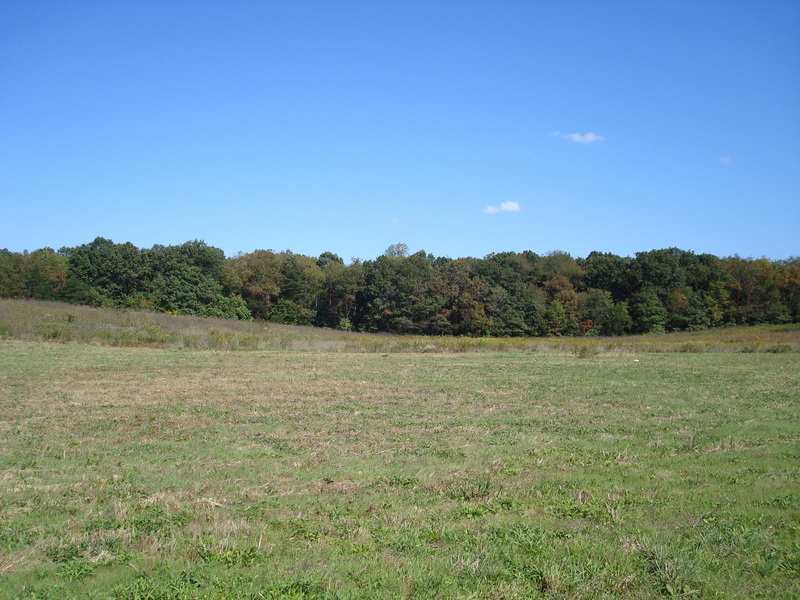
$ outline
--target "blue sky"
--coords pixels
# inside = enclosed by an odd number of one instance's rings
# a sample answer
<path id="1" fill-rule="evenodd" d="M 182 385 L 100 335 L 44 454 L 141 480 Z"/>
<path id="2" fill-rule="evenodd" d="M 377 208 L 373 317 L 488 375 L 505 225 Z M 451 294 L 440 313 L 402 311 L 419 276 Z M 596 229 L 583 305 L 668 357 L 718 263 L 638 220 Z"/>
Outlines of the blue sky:
<path id="1" fill-rule="evenodd" d="M 100 236 L 142 247 L 201 239 L 231 255 L 258 249 L 289 250 L 312 257 L 329 250 L 345 258 L 373 259 L 394 243 L 452 258 L 510 250 L 563 251 L 582 257 L 594 250 L 625 255 L 669 246 L 702 253 L 783 259 L 800 254 L 800 2 L 792 1 L 409 1 L 0 0 L 0 246 L 14 251 L 80 245 Z"/>

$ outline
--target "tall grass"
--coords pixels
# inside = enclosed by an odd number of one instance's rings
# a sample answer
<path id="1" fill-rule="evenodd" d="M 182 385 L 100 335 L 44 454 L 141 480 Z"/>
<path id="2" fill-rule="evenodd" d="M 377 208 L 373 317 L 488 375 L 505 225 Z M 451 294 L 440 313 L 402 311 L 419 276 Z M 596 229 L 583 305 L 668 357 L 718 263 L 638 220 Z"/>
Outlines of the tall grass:
<path id="1" fill-rule="evenodd" d="M 725 328 L 715 330 L 607 338 L 592 336 L 573 338 L 490 338 L 373 334 L 267 323 L 172 315 L 146 311 L 103 309 L 50 302 L 0 299 L 0 338 L 24 340 L 89 343 L 108 346 L 226 350 L 299 350 L 325 352 L 388 353 L 405 352 L 440 353 L 475 352 L 532 352 L 548 354 L 576 355 L 585 358 L 597 355 L 639 352 L 795 352 L 800 350 L 800 324 Z"/>

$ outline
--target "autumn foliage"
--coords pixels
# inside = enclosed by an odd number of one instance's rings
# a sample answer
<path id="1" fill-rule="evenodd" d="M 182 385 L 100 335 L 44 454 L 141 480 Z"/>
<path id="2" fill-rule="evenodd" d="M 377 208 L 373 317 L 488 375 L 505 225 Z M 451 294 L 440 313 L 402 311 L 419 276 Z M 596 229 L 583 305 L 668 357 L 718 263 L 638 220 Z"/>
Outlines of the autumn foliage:
<path id="1" fill-rule="evenodd" d="M 369 261 L 353 260 L 348 265 L 334 253 L 326 252 L 316 258 L 285 251 L 260 250 L 225 258 L 223 251 L 199 241 L 143 249 L 98 237 L 90 243 L 57 251 L 48 248 L 22 253 L 0 250 L 0 297 L 57 300 L 86 305 L 156 310 L 171 313 L 269 321 L 374 332 L 415 333 L 438 335 L 511 336 L 614 335 L 700 329 L 731 325 L 800 322 L 800 258 L 774 261 L 764 258 L 720 257 L 672 248 L 638 253 L 632 258 L 594 251 L 583 259 L 558 251 L 540 255 L 530 251 L 493 253 L 481 259 L 436 257 L 421 251 L 410 255 L 405 244 L 393 244 L 384 255 Z"/>

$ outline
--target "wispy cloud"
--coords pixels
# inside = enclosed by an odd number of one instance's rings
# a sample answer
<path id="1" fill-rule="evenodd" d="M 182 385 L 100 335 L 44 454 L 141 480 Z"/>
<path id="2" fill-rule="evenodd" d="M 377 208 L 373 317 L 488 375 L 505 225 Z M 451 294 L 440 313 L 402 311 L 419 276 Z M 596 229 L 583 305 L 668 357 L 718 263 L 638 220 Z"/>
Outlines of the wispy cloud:
<path id="1" fill-rule="evenodd" d="M 508 202 L 503 202 L 496 206 L 487 206 L 484 210 L 485 213 L 494 214 L 502 212 L 518 212 L 522 209 L 519 203 L 511 201 L 506 201 Z"/>
<path id="2" fill-rule="evenodd" d="M 733 160 L 733 156 L 729 155 L 727 155 L 720 158 L 720 163 L 724 165 L 732 164 Z"/>
<path id="3" fill-rule="evenodd" d="M 551 135 L 565 139 L 572 142 L 584 144 L 593 144 L 593 143 L 605 141 L 605 138 L 592 132 L 582 133 L 573 133 L 569 134 L 560 132 L 553 132 Z"/>

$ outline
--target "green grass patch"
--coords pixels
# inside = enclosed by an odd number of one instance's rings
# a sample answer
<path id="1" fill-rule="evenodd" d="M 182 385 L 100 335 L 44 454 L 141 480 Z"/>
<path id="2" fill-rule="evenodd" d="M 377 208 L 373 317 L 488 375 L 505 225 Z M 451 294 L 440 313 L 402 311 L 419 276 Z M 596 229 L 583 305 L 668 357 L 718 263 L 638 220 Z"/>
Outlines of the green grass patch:
<path id="1" fill-rule="evenodd" d="M 596 353 L 562 347 L 422 352 L 267 349 L 227 352 L 209 347 L 150 347 L 15 339 L 0 343 L 0 599 L 69 598 L 205 600 L 412 598 L 796 598 L 800 593 L 800 363 L 797 352 L 602 350 Z"/>

